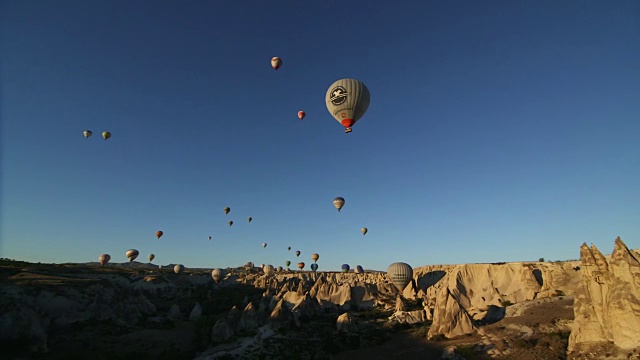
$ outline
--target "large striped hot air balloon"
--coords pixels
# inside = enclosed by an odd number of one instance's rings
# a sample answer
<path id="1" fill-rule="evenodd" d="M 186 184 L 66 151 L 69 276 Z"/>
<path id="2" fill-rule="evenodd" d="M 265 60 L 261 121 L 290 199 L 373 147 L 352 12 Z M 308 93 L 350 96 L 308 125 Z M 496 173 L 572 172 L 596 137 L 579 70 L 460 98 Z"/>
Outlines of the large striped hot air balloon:
<path id="1" fill-rule="evenodd" d="M 316 272 L 318 268 L 318 264 L 317 263 L 313 263 L 312 265 L 311 263 L 311 270 L 314 272 Z"/>
<path id="2" fill-rule="evenodd" d="M 340 212 L 345 203 L 345 199 L 341 197 L 336 197 L 335 199 L 334 197 L 333 203 L 334 207 Z"/>
<path id="3" fill-rule="evenodd" d="M 312 260 L 316 263 L 319 258 L 319 254 L 315 253 L 311 255 Z"/>
<path id="4" fill-rule="evenodd" d="M 366 86 L 361 82 L 357 80 L 348 78 L 335 81 L 328 89 L 325 98 L 326 105 L 328 110 L 333 117 L 345 127 L 345 134 L 352 131 L 351 127 L 362 117 L 367 110 L 370 102 L 370 93 Z"/>
<path id="5" fill-rule="evenodd" d="M 387 274 L 390 279 L 399 291 L 402 292 L 409 283 L 413 277 L 413 271 L 411 266 L 405 263 L 401 262 L 397 262 L 390 265 L 387 270 Z"/>
<path id="6" fill-rule="evenodd" d="M 126 252 L 126 257 L 130 260 L 128 261 L 132 262 L 138 257 L 139 253 L 139 251 L 135 249 L 131 249 Z"/>

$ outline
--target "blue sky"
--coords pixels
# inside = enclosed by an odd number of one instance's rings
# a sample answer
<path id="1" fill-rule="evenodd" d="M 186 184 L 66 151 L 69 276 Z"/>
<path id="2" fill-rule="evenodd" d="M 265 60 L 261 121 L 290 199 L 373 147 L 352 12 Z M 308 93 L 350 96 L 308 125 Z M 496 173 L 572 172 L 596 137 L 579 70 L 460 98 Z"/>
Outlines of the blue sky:
<path id="1" fill-rule="evenodd" d="M 381 271 L 397 260 L 413 265 L 579 258 L 579 246 L 586 241 L 609 253 L 618 234 L 632 248 L 640 247 L 640 2 L 636 1 L 316 1 L 20 1 L 2 1 L 1 36 L 1 256 L 36 262 L 87 262 L 109 252 L 113 262 L 124 262 L 126 249 L 137 248 L 143 260 L 151 252 L 159 264 L 182 263 L 188 267 L 227 267 L 248 262 L 282 265 L 286 261 L 311 263 L 310 253 L 320 253 L 319 270 L 338 270 L 343 262 Z M 371 106 L 349 135 L 327 112 L 323 96 L 331 83 L 346 76 L 362 80 L 371 92 Z M 347 203 L 340 214 L 331 203 L 334 197 L 343 196 Z M 283 67 L 275 72 L 269 65 L 272 56 L 282 57 Z M 106 142 L 99 135 L 105 129 L 114 135 Z M 297 110 L 307 111 L 303 122 L 297 119 Z M 86 128 L 95 134 L 87 140 L 81 134 Z M 157 230 L 165 231 L 161 239 L 154 238 Z"/>

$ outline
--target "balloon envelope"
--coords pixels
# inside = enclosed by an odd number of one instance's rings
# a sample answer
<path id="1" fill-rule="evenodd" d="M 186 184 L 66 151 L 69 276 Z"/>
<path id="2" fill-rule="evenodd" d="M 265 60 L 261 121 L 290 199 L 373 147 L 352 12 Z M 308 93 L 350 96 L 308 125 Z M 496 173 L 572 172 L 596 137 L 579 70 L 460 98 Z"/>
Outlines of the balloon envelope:
<path id="1" fill-rule="evenodd" d="M 298 258 L 301 253 L 300 251 L 296 251 L 295 253 L 297 257 L 298 255 Z"/>
<path id="2" fill-rule="evenodd" d="M 224 210 L 225 214 L 228 214 L 230 212 L 230 208 L 229 207 L 225 207 Z"/>
<path id="3" fill-rule="evenodd" d="M 344 271 L 345 273 L 349 271 L 350 268 L 348 264 L 343 264 L 341 268 L 343 273 Z"/>
<path id="4" fill-rule="evenodd" d="M 288 247 L 288 251 L 292 250 L 291 249 L 291 247 Z"/>
<path id="5" fill-rule="evenodd" d="M 138 256 L 139 254 L 138 250 L 134 249 L 131 249 L 126 252 L 126 256 L 129 260 L 131 262 L 135 260 Z"/>
<path id="6" fill-rule="evenodd" d="M 289 267 L 291 263 L 290 261 L 286 261 L 285 264 L 288 268 Z"/>
<path id="7" fill-rule="evenodd" d="M 411 266 L 405 263 L 401 262 L 397 262 L 390 265 L 387 270 L 387 274 L 390 279 L 401 293 L 411 280 L 413 277 L 413 271 Z"/>
<path id="8" fill-rule="evenodd" d="M 304 262 L 300 262 L 297 264 L 300 270 L 302 270 L 304 268 L 305 264 Z"/>
<path id="9" fill-rule="evenodd" d="M 346 128 L 345 132 L 350 132 L 353 125 L 362 117 L 369 107 L 370 99 L 370 94 L 368 89 L 363 83 L 358 80 L 346 78 L 335 81 L 328 89 L 325 98 L 326 107 L 332 116 Z"/>
<path id="10" fill-rule="evenodd" d="M 215 283 L 219 283 L 224 277 L 224 270 L 220 268 L 215 268 L 217 269 L 212 270 L 212 277 Z"/>
<path id="11" fill-rule="evenodd" d="M 229 221 L 228 223 L 230 227 L 231 226 L 233 225 L 233 221 Z"/>
<path id="12" fill-rule="evenodd" d="M 282 60 L 278 57 L 272 57 L 271 62 L 271 66 L 276 70 L 278 70 L 282 65 Z"/>
<path id="13" fill-rule="evenodd" d="M 298 114 L 298 116 L 300 120 L 304 119 L 304 118 L 306 115 L 307 114 L 303 111 L 299 111 Z"/>
<path id="14" fill-rule="evenodd" d="M 343 207 L 345 203 L 345 199 L 341 197 L 337 197 L 333 200 L 333 204 L 340 213 L 342 207 Z"/>
<path id="15" fill-rule="evenodd" d="M 273 266 L 271 265 L 265 265 L 263 269 L 264 273 L 268 276 L 272 274 L 275 270 Z"/>
<path id="16" fill-rule="evenodd" d="M 111 137 L 111 133 L 106 131 L 102 133 L 102 136 L 104 139 L 105 140 L 109 139 Z"/>
<path id="17" fill-rule="evenodd" d="M 156 235 L 158 239 L 163 236 L 163 231 L 158 231 L 157 230 Z"/>
<path id="18" fill-rule="evenodd" d="M 149 254 L 148 257 L 149 262 L 154 261 L 152 260 L 156 257 L 155 256 L 154 254 Z"/>
<path id="19" fill-rule="evenodd" d="M 109 262 L 111 257 L 110 256 L 109 254 L 103 254 L 99 256 L 99 261 L 102 266 L 103 266 Z"/>
<path id="20" fill-rule="evenodd" d="M 311 265 L 311 270 L 314 272 L 316 272 L 318 268 L 318 264 L 314 263 L 312 264 Z"/>
<path id="21" fill-rule="evenodd" d="M 280 266 L 277 267 L 277 272 L 282 272 L 283 268 Z"/>
<path id="22" fill-rule="evenodd" d="M 92 131 L 88 130 L 85 130 L 83 133 L 83 134 L 85 138 L 90 138 L 88 137 L 92 136 Z"/>
<path id="23" fill-rule="evenodd" d="M 248 217 L 248 222 L 250 223 L 252 221 L 252 217 Z"/>
<path id="24" fill-rule="evenodd" d="M 174 271 L 177 275 L 178 274 L 184 271 L 184 266 L 180 264 L 178 264 L 174 266 Z"/>
<path id="25" fill-rule="evenodd" d="M 357 265 L 355 271 L 357 273 L 364 273 L 364 272 L 363 268 L 359 265 Z"/>
<path id="26" fill-rule="evenodd" d="M 368 231 L 368 229 L 364 227 L 360 229 L 362 230 L 361 231 L 363 235 L 367 235 L 366 234 Z"/>
<path id="27" fill-rule="evenodd" d="M 264 249 L 265 248 L 267 247 L 267 243 L 263 243 L 262 245 Z"/>
<path id="28" fill-rule="evenodd" d="M 210 236 L 208 236 L 208 240 L 211 240 L 213 238 Z"/>
<path id="29" fill-rule="evenodd" d="M 319 259 L 319 254 L 315 253 L 311 255 L 312 260 L 315 262 Z"/>

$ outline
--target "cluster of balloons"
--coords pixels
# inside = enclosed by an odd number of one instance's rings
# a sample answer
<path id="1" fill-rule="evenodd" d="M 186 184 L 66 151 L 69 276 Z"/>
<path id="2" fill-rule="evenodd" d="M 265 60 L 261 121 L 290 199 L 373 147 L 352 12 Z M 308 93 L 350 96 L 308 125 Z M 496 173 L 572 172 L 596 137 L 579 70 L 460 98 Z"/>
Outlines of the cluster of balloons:
<path id="1" fill-rule="evenodd" d="M 83 133 L 84 137 L 87 138 L 91 137 L 93 134 L 94 133 L 90 130 L 85 130 Z M 111 133 L 107 131 L 103 131 L 105 132 L 102 132 L 102 137 L 106 140 L 110 138 L 111 138 Z"/>

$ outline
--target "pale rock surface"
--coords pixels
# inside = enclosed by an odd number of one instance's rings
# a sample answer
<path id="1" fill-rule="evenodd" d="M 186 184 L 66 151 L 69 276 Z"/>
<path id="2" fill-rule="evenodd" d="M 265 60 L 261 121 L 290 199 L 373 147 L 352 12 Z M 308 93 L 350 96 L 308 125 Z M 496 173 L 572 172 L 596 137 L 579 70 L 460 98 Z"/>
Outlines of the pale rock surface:
<path id="1" fill-rule="evenodd" d="M 357 330 L 357 326 L 353 318 L 347 313 L 344 313 L 338 317 L 336 323 L 338 332 L 351 333 L 356 332 Z"/>
<path id="2" fill-rule="evenodd" d="M 585 243 L 580 247 L 581 265 L 580 263 L 581 286 L 577 289 L 574 302 L 574 310 L 575 318 L 569 342 L 569 353 L 573 356 L 582 353 L 587 353 L 607 342 L 621 349 L 628 349 L 640 347 L 640 263 L 635 252 L 630 251 L 622 240 L 618 237 L 615 242 L 614 250 L 609 261 L 593 244 L 590 249 Z"/>
<path id="3" fill-rule="evenodd" d="M 202 307 L 199 302 L 195 304 L 189 316 L 189 321 L 195 322 L 195 321 L 199 320 L 202 316 L 202 311 L 203 311 Z"/>
<path id="4" fill-rule="evenodd" d="M 432 325 L 430 327 L 427 336 L 431 338 L 441 334 L 449 338 L 475 332 L 477 329 L 473 322 L 471 317 L 454 296 L 446 289 L 440 292 L 437 299 L 438 307 L 437 311 L 434 313 Z"/>
<path id="5" fill-rule="evenodd" d="M 258 317 L 258 313 L 253 304 L 252 303 L 248 303 L 242 312 L 238 326 L 238 331 L 242 332 L 243 331 L 251 331 L 257 329 L 259 326 Z"/>
<path id="6" fill-rule="evenodd" d="M 425 322 L 425 310 L 416 310 L 414 311 L 398 311 L 393 314 L 389 318 L 390 321 L 396 321 L 401 324 L 420 324 Z"/>

